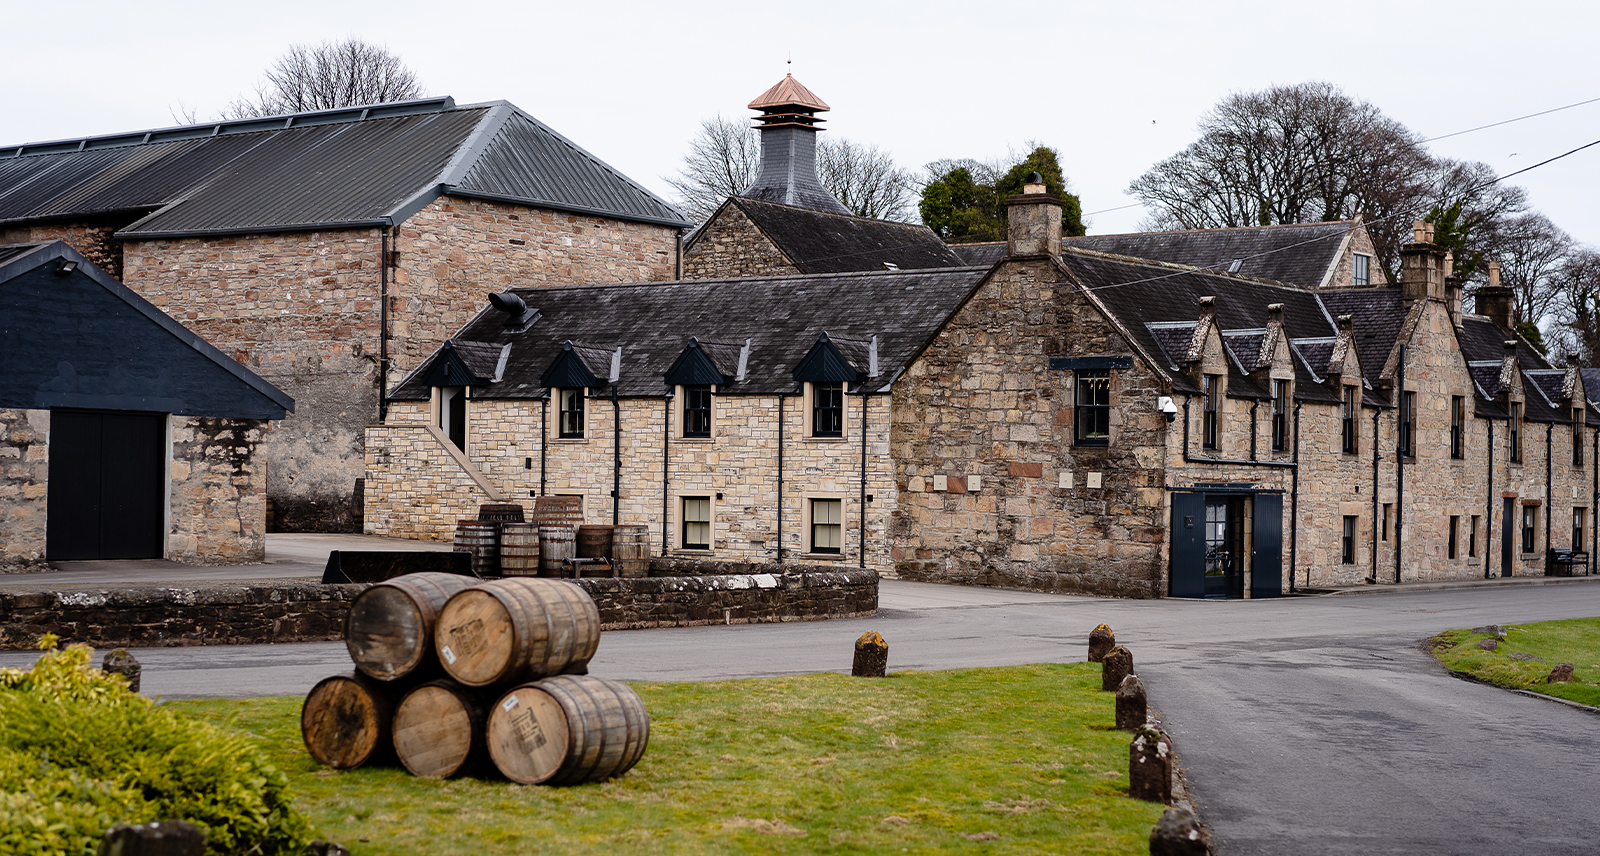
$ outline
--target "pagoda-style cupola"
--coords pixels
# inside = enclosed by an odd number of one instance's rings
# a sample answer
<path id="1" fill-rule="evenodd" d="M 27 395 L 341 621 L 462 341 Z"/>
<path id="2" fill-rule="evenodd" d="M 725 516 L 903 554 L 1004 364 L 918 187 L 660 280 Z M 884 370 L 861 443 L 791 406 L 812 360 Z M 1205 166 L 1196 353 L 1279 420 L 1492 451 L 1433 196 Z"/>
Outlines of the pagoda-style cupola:
<path id="1" fill-rule="evenodd" d="M 822 121 L 816 114 L 830 110 L 829 106 L 789 74 L 784 79 L 751 102 L 749 108 L 761 112 L 754 119 L 761 134 L 762 158 L 756 181 L 743 192 L 741 196 L 845 215 L 850 213 L 822 184 L 816 173 L 816 137 Z"/>

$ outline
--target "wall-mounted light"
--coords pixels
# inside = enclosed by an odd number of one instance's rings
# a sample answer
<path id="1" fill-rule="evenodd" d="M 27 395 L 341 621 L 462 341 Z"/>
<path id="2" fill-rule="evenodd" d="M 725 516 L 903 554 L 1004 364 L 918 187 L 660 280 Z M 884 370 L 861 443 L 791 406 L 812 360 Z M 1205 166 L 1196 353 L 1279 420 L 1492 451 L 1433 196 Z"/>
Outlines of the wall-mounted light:
<path id="1" fill-rule="evenodd" d="M 1158 410 L 1164 415 L 1168 423 L 1174 422 L 1178 411 L 1175 403 L 1171 397 L 1167 396 L 1159 396 L 1157 404 Z"/>
<path id="2" fill-rule="evenodd" d="M 78 266 L 78 262 L 74 260 L 63 260 L 57 265 L 56 274 L 60 276 L 65 276 L 74 272 Z"/>

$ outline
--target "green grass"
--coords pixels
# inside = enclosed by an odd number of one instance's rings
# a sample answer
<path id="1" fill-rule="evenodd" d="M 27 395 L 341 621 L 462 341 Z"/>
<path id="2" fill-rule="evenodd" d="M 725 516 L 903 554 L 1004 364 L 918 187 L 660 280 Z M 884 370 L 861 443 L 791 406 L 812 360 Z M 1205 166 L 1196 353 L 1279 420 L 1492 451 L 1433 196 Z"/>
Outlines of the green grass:
<path id="1" fill-rule="evenodd" d="M 492 779 L 427 780 L 390 767 L 339 772 L 317 766 L 305 752 L 298 733 L 299 698 L 171 702 L 184 712 L 251 732 L 291 780 L 296 802 L 321 837 L 350 846 L 358 856 L 428 852 L 430 856 L 539 853 L 678 854 L 854 853 L 1147 854 L 1148 835 L 1163 806 L 1127 798 L 1128 733 L 1114 730 L 1114 694 L 1099 691 L 1100 666 L 1087 663 L 895 674 L 880 680 L 832 674 L 708 683 L 634 684 L 651 715 L 650 747 L 637 767 L 613 782 L 563 788 L 520 786 Z"/>
<path id="2" fill-rule="evenodd" d="M 1489 635 L 1462 629 L 1448 631 L 1432 639 L 1434 655 L 1450 670 L 1464 673 L 1497 686 L 1534 691 L 1594 706 L 1600 706 L 1600 617 L 1504 626 L 1508 636 L 1493 653 L 1476 646 Z M 1574 665 L 1575 680 L 1567 683 L 1546 683 L 1547 676 L 1559 662 Z M 1544 662 L 1514 659 L 1512 653 L 1533 654 Z"/>

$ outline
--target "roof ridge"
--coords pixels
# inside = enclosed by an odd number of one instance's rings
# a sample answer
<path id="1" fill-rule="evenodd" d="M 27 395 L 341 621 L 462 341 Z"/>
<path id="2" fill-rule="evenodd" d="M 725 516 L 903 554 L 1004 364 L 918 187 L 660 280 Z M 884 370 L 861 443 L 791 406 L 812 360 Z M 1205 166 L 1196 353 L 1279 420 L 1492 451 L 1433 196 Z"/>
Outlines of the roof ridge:
<path id="1" fill-rule="evenodd" d="M 1076 247 L 1062 246 L 1062 255 L 1070 254 L 1160 269 L 1164 268 L 1178 272 L 1195 273 L 1227 279 L 1287 289 L 1299 293 L 1316 296 L 1318 290 L 1282 281 L 1236 273 L 1232 273 L 1213 267 L 1199 267 L 1161 260 L 1130 256 Z"/>
<path id="2" fill-rule="evenodd" d="M 746 196 L 739 194 L 731 194 L 729 200 L 739 200 L 735 204 L 746 202 L 785 208 L 808 213 L 833 217 L 848 218 L 873 223 L 887 224 L 915 229 L 922 229 L 927 227 L 923 224 L 869 217 L 847 212 L 835 212 L 786 203 Z"/>
<path id="3" fill-rule="evenodd" d="M 991 268 L 986 265 L 933 268 L 905 269 L 896 271 L 876 270 L 810 274 L 804 273 L 756 277 L 732 277 L 708 279 L 691 279 L 614 283 L 578 283 L 556 286 L 509 286 L 512 291 L 538 293 L 580 289 L 617 288 L 635 288 L 640 287 L 661 288 L 677 286 L 700 286 L 716 284 L 747 284 L 757 282 L 793 280 L 812 280 L 875 277 L 887 278 L 925 276 L 961 272 L 971 273 L 986 272 Z"/>
<path id="4" fill-rule="evenodd" d="M 1092 238 L 1102 238 L 1147 236 L 1167 234 L 1192 234 L 1196 233 L 1257 230 L 1342 225 L 1346 227 L 1358 223 L 1358 219 L 1353 218 L 1344 220 L 1303 222 L 1297 223 L 1282 223 L 1252 226 L 1214 227 L 1190 229 L 1113 233 L 1095 235 L 1063 236 L 1063 241 Z"/>

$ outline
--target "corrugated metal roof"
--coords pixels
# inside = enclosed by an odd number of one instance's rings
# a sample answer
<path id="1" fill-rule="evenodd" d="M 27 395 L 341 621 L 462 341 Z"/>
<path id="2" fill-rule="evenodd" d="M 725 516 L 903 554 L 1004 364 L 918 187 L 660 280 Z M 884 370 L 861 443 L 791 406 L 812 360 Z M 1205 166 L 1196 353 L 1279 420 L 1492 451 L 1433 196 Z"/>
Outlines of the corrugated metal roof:
<path id="1" fill-rule="evenodd" d="M 0 147 L 0 223 L 130 213 L 123 237 L 147 237 L 347 227 L 401 221 L 449 189 L 447 182 L 464 173 L 462 193 L 630 220 L 685 227 L 688 222 L 665 202 L 506 102 L 456 107 L 448 98 L 428 101 L 150 131 L 45 144 Z"/>

